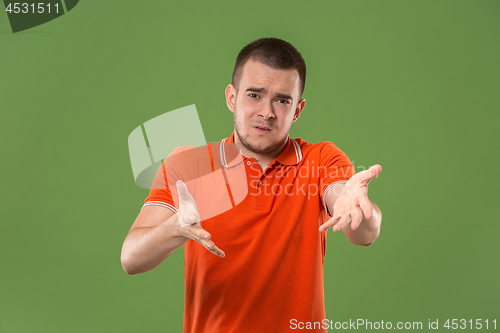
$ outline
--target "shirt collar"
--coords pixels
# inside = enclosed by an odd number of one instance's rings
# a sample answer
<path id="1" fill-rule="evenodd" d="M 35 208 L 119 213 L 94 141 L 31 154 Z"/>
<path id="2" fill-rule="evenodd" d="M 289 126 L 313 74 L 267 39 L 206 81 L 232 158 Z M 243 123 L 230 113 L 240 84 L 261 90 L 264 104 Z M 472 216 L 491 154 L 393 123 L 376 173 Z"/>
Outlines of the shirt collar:
<path id="1" fill-rule="evenodd" d="M 235 133 L 234 130 L 231 136 L 220 141 L 221 145 L 219 150 L 222 164 L 227 168 L 231 168 L 237 165 L 243 161 L 247 159 L 247 157 L 240 155 L 243 158 L 237 158 L 238 153 L 233 145 L 225 145 L 227 143 L 234 143 L 234 137 Z M 281 152 L 276 158 L 278 162 L 284 165 L 296 165 L 301 162 L 303 157 L 301 149 L 299 144 L 292 138 L 288 137 L 287 143 Z M 230 146 L 234 149 L 228 147 Z"/>

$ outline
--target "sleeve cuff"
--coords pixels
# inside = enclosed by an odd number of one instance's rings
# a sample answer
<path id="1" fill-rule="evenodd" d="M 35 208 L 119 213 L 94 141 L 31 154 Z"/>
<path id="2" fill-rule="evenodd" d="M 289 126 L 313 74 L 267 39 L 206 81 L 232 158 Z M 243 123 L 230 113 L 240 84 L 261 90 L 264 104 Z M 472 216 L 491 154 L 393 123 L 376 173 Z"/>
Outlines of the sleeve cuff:
<path id="1" fill-rule="evenodd" d="M 332 217 L 330 213 L 326 204 L 326 197 L 327 193 L 332 187 L 336 185 L 348 183 L 347 182 L 346 180 L 340 180 L 342 181 L 337 181 L 329 185 L 324 192 L 322 199 L 326 214 L 330 217 Z"/>
<path id="2" fill-rule="evenodd" d="M 177 209 L 172 205 L 164 202 L 156 201 L 150 201 L 146 203 L 141 207 L 141 211 L 144 207 L 149 206 L 161 206 L 167 208 L 171 210 L 175 213 L 177 213 Z"/>

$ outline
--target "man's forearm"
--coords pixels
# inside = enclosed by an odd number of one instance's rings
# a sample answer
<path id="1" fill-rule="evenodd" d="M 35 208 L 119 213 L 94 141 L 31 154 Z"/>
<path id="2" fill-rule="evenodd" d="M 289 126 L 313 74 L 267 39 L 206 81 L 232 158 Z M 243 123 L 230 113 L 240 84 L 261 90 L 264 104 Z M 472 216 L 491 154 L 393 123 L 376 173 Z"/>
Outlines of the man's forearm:
<path id="1" fill-rule="evenodd" d="M 374 207 L 372 216 L 369 220 L 364 217 L 357 230 L 353 231 L 350 225 L 345 226 L 342 230 L 347 237 L 350 242 L 356 245 L 362 245 L 367 246 L 372 244 L 378 237 L 380 233 L 380 229 L 382 216 L 379 207 L 374 203 L 372 203 L 373 207 Z"/>
<path id="2" fill-rule="evenodd" d="M 177 213 L 166 220 L 154 227 L 145 227 L 137 228 L 129 232 L 123 244 L 121 255 L 121 260 L 123 268 L 127 274 L 136 274 L 148 271 L 160 264 L 164 260 L 176 249 L 186 243 L 189 239 L 180 235 L 177 225 Z"/>

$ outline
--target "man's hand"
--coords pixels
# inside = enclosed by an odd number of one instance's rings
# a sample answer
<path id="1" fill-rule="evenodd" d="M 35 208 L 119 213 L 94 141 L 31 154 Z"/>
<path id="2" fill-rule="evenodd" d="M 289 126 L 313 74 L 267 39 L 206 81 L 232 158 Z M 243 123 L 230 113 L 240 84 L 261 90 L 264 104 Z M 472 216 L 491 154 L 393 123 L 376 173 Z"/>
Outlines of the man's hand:
<path id="1" fill-rule="evenodd" d="M 201 244 L 211 252 L 221 257 L 225 257 L 225 253 L 217 247 L 211 239 L 211 234 L 204 230 L 200 222 L 200 218 L 196 204 L 193 198 L 189 192 L 185 183 L 180 180 L 178 180 L 176 184 L 179 197 L 179 206 L 178 213 L 179 229 L 184 237 L 191 239 Z"/>
<path id="2" fill-rule="evenodd" d="M 367 195 L 368 191 L 368 185 L 372 179 L 378 176 L 382 170 L 381 166 L 377 164 L 366 170 L 360 172 L 351 177 L 345 185 L 342 193 L 337 199 L 334 204 L 333 215 L 327 222 L 320 226 L 319 231 L 321 232 L 329 228 L 333 227 L 332 231 L 336 232 L 344 228 L 347 224 L 351 223 L 351 230 L 357 230 L 364 217 L 368 220 L 372 218 L 374 207 L 369 199 Z"/>

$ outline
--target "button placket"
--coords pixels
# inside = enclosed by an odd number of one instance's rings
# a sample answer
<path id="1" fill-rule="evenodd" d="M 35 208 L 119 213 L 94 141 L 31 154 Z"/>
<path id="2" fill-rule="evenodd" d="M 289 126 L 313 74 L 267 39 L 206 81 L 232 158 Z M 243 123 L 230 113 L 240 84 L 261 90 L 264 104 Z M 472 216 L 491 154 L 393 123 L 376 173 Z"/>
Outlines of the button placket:
<path id="1" fill-rule="evenodd" d="M 272 183 L 271 179 L 266 179 L 268 175 L 272 173 L 273 168 L 269 167 L 261 174 L 259 179 L 257 183 L 259 189 L 258 193 L 260 194 L 256 197 L 255 208 L 260 210 L 261 209 L 268 209 L 269 203 L 273 200 L 273 196 L 270 192 L 271 190 L 270 186 Z"/>
<path id="2" fill-rule="evenodd" d="M 244 163 L 246 163 L 247 174 L 249 183 L 248 182 L 249 188 L 249 195 L 250 193 L 253 198 L 254 204 L 255 205 L 260 189 L 259 188 L 258 180 L 260 176 L 259 172 L 252 167 L 252 161 L 248 160 Z"/>

